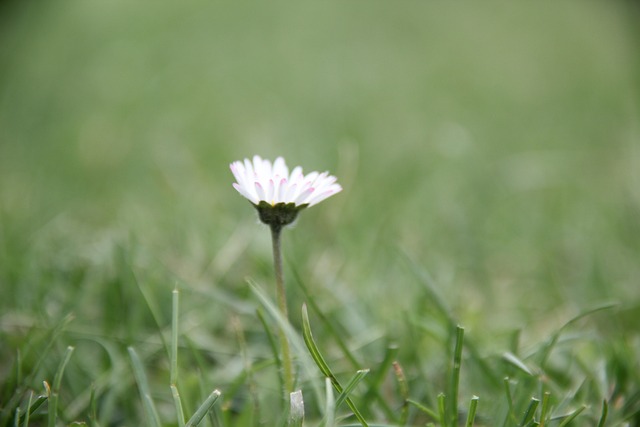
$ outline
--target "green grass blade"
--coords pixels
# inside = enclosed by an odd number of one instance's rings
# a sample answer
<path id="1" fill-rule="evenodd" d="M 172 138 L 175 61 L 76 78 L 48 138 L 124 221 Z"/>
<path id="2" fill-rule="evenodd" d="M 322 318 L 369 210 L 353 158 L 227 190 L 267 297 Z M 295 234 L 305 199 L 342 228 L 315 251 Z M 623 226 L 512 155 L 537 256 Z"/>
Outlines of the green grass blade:
<path id="1" fill-rule="evenodd" d="M 440 393 L 437 397 L 439 417 L 442 427 L 448 427 L 449 425 L 448 419 L 446 411 L 446 397 L 444 393 Z"/>
<path id="2" fill-rule="evenodd" d="M 68 346 L 66 350 L 64 357 L 61 363 L 58 368 L 54 377 L 53 387 L 52 390 L 54 394 L 59 392 L 64 371 L 69 361 L 74 350 L 74 347 Z"/>
<path id="3" fill-rule="evenodd" d="M 61 385 L 62 378 L 65 369 L 69 361 L 74 350 L 74 347 L 68 346 L 63 359 L 58 368 L 54 377 L 53 387 L 49 398 L 48 417 L 48 427 L 55 427 L 56 422 L 57 418 L 57 409 L 59 392 Z"/>
<path id="4" fill-rule="evenodd" d="M 565 418 L 563 420 L 558 426 L 559 427 L 564 427 L 568 425 L 581 413 L 586 409 L 586 408 L 585 404 L 578 409 L 573 412 Z"/>
<path id="5" fill-rule="evenodd" d="M 27 405 L 27 410 L 25 411 L 23 423 L 23 427 L 28 427 L 33 398 L 33 391 L 31 391 L 29 395 L 29 397 Z M 19 418 L 20 417 L 16 418 L 19 419 Z"/>
<path id="6" fill-rule="evenodd" d="M 355 375 L 351 378 L 344 388 L 344 389 L 340 394 L 336 400 L 335 406 L 339 407 L 351 393 L 355 388 L 365 377 L 369 373 L 369 369 L 364 369 L 366 370 L 361 370 L 357 371 Z"/>
<path id="7" fill-rule="evenodd" d="M 140 394 L 146 414 L 148 424 L 153 427 L 160 427 L 161 425 L 159 417 L 154 403 L 152 399 L 147 377 L 140 359 L 137 353 L 133 347 L 128 347 L 128 351 L 131 359 L 134 376 L 138 385 Z"/>
<path id="8" fill-rule="evenodd" d="M 170 387 L 174 404 L 179 427 L 185 427 L 184 413 L 182 404 L 178 389 L 174 384 L 171 384 Z"/>
<path id="9" fill-rule="evenodd" d="M 400 395 L 402 399 L 402 403 L 400 420 L 399 424 L 402 426 L 406 424 L 408 417 L 408 405 L 409 391 L 407 382 L 402 368 L 398 362 L 394 360 L 393 366 L 396 379 L 398 383 L 398 387 Z"/>
<path id="10" fill-rule="evenodd" d="M 90 393 L 89 406 L 89 419 L 91 427 L 99 427 L 99 424 L 97 414 L 97 410 L 96 389 L 95 384 L 92 384 Z"/>
<path id="11" fill-rule="evenodd" d="M 521 427 L 527 426 L 534 416 L 537 408 L 540 402 L 540 400 L 535 398 L 531 398 L 530 402 L 519 425 Z"/>
<path id="12" fill-rule="evenodd" d="M 23 425 L 26 426 L 24 418 L 28 423 L 28 418 L 33 414 L 48 400 L 50 393 L 48 387 L 44 387 L 48 390 L 46 395 L 38 395 L 35 400 L 31 402 L 32 398 L 30 395 L 29 404 L 24 414 L 22 414 L 23 420 Z"/>
<path id="13" fill-rule="evenodd" d="M 326 401 L 325 412 L 325 418 L 324 427 L 335 427 L 335 413 L 336 403 L 333 391 L 333 387 L 330 379 L 327 376 L 325 379 Z"/>
<path id="14" fill-rule="evenodd" d="M 215 389 L 211 393 L 205 401 L 197 410 L 194 414 L 184 426 L 187 427 L 197 426 L 211 409 L 221 394 L 219 390 Z"/>
<path id="15" fill-rule="evenodd" d="M 502 356 L 502 360 L 513 366 L 519 370 L 530 376 L 534 375 L 533 373 L 527 366 L 523 361 L 514 354 L 510 352 L 505 352 Z"/>
<path id="16" fill-rule="evenodd" d="M 608 402 L 605 398 L 603 401 L 601 416 L 597 427 L 604 427 L 605 425 L 608 413 Z"/>
<path id="17" fill-rule="evenodd" d="M 471 400 L 467 417 L 465 425 L 465 427 L 473 427 L 479 398 L 477 396 L 473 396 Z"/>
<path id="18" fill-rule="evenodd" d="M 606 303 L 584 311 L 569 320 L 559 328 L 556 331 L 551 337 L 547 343 L 542 349 L 540 359 L 539 365 L 543 370 L 551 353 L 563 331 L 569 326 L 583 318 L 598 312 L 616 307 L 619 304 L 613 303 Z"/>
<path id="19" fill-rule="evenodd" d="M 451 412 L 451 426 L 458 426 L 458 405 L 457 407 L 459 386 L 462 354 L 464 338 L 464 328 L 458 325 L 456 327 L 456 339 L 454 353 L 451 396 L 452 397 Z"/>
<path id="20" fill-rule="evenodd" d="M 170 356 L 170 387 L 174 404 L 179 427 L 184 427 L 185 425 L 183 406 L 177 386 L 178 372 L 178 353 L 179 321 L 179 291 L 175 288 L 172 292 L 172 314 Z"/>
<path id="21" fill-rule="evenodd" d="M 441 418 L 440 417 L 436 411 L 431 409 L 424 405 L 416 401 L 411 399 L 407 399 L 407 402 L 426 414 L 435 420 L 439 420 Z"/>
<path id="22" fill-rule="evenodd" d="M 342 336 L 337 330 L 338 328 L 334 323 L 331 318 L 327 317 L 317 304 L 314 297 L 309 291 L 302 278 L 293 264 L 290 267 L 296 282 L 303 293 L 309 308 L 319 319 L 325 331 L 333 338 L 345 357 L 349 360 L 354 369 L 358 370 L 361 366 L 349 348 Z M 377 408 L 382 410 L 388 418 L 392 419 L 396 416 L 384 397 L 380 393 L 379 383 L 384 379 L 386 372 L 397 352 L 397 347 L 394 347 L 395 351 L 388 361 L 385 355 L 385 361 L 377 367 L 378 373 L 376 376 L 368 376 L 366 380 L 368 386 L 368 390 L 364 399 L 365 402 L 374 402 L 378 405 Z"/>
<path id="23" fill-rule="evenodd" d="M 514 412 L 513 403 L 510 387 L 510 381 L 509 377 L 505 377 L 503 380 L 505 394 L 507 399 L 508 407 L 508 413 L 503 423 L 503 427 L 507 425 L 507 420 L 511 420 L 514 424 L 518 422 Z"/>
<path id="24" fill-rule="evenodd" d="M 172 326 L 171 343 L 170 366 L 170 385 L 177 385 L 178 369 L 178 343 L 179 299 L 179 291 L 175 288 L 172 292 Z"/>
<path id="25" fill-rule="evenodd" d="M 303 391 L 300 390 L 290 393 L 289 427 L 302 427 L 304 420 L 304 404 L 302 392 Z"/>
<path id="26" fill-rule="evenodd" d="M 306 305 L 303 305 L 302 309 L 303 329 L 303 335 L 304 341 L 314 361 L 323 374 L 331 380 L 332 384 L 338 393 L 342 393 L 344 389 L 340 384 L 335 376 L 330 369 L 319 350 L 313 338 L 310 326 Z M 349 397 L 346 397 L 346 402 L 362 426 L 367 427 L 368 425 L 359 411 Z"/>
<path id="27" fill-rule="evenodd" d="M 543 396 L 542 405 L 540 416 L 540 426 L 543 427 L 545 425 L 548 412 L 550 403 L 550 394 L 549 392 L 545 392 Z"/>

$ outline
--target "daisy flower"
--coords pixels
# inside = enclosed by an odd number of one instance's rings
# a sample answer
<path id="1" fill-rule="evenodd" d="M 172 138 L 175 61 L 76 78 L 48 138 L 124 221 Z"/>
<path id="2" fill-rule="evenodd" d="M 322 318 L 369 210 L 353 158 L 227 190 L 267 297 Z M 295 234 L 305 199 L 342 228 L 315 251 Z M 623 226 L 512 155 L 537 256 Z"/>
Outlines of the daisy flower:
<path id="1" fill-rule="evenodd" d="M 292 223 L 296 218 L 300 210 L 318 203 L 342 190 L 335 177 L 326 172 L 314 172 L 304 175 L 301 167 L 297 166 L 290 173 L 283 158 L 279 156 L 273 163 L 256 155 L 253 160 L 235 161 L 229 165 L 236 180 L 233 186 L 238 192 L 252 203 L 257 210 L 261 221 L 270 226 L 272 238 L 277 300 L 280 312 L 284 318 L 288 319 L 282 263 L 281 242 L 281 232 L 284 226 Z M 282 327 L 280 333 L 281 357 L 283 369 L 282 376 L 285 396 L 290 398 L 293 406 L 294 400 L 302 406 L 301 392 L 294 392 L 294 369 L 288 339 Z"/>
<path id="2" fill-rule="evenodd" d="M 337 183 L 337 179 L 328 172 L 319 173 L 315 171 L 304 176 L 301 166 L 297 166 L 290 173 L 283 157 L 278 157 L 273 163 L 256 155 L 252 161 L 248 159 L 231 163 L 230 168 L 236 180 L 233 186 L 240 194 L 246 198 L 257 208 L 261 221 L 269 225 L 281 227 L 294 221 L 300 210 L 314 205 L 341 191 L 342 187 Z"/>

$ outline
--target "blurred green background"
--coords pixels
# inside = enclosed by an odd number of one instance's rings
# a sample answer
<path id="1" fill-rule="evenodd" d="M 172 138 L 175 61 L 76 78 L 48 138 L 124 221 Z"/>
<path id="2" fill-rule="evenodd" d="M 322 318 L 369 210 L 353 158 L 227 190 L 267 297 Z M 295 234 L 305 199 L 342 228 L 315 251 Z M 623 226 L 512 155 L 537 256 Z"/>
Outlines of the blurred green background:
<path id="1" fill-rule="evenodd" d="M 0 6 L 0 256 L 2 357 L 5 380 L 16 352 L 38 328 L 53 327 L 70 312 L 75 314 L 67 341 L 79 346 L 75 357 L 82 361 L 82 338 L 140 344 L 156 333 L 155 325 L 170 322 L 170 292 L 177 282 L 183 291 L 185 330 L 198 345 L 230 362 L 237 345 L 228 318 L 240 315 L 249 334 L 261 331 L 252 314 L 256 303 L 243 278 L 250 276 L 272 292 L 270 237 L 247 202 L 233 190 L 229 162 L 258 154 L 270 159 L 282 154 L 291 166 L 331 171 L 345 187 L 342 193 L 305 212 L 284 238 L 289 282 L 293 265 L 327 314 L 343 321 L 345 334 L 365 346 L 381 341 L 397 341 L 408 359 L 421 342 L 407 327 L 418 323 L 434 337 L 442 336 L 441 325 L 430 323 L 431 303 L 410 271 L 413 263 L 430 272 L 455 318 L 476 338 L 484 354 L 503 352 L 518 329 L 524 346 L 540 342 L 570 317 L 605 302 L 620 303 L 589 325 L 627 349 L 639 349 L 640 293 L 640 12 L 637 4 L 617 2 L 515 3 L 267 3 L 86 2 L 9 2 Z M 295 324 L 304 298 L 293 283 L 289 300 Z M 420 349 L 425 362 L 440 359 L 441 347 Z M 85 369 L 83 387 L 109 363 Z M 224 371 L 209 379 L 224 386 Z"/>

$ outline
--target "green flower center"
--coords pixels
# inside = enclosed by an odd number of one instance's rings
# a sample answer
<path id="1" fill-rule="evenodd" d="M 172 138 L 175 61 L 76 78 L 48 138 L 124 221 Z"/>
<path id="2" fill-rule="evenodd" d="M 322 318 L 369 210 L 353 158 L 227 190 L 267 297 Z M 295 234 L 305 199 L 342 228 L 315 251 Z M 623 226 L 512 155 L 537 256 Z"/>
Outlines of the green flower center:
<path id="1" fill-rule="evenodd" d="M 258 210 L 260 220 L 264 223 L 277 230 L 279 230 L 295 221 L 297 216 L 300 211 L 308 206 L 308 204 L 296 205 L 294 202 L 288 203 L 281 202 L 273 205 L 265 201 L 260 201 L 259 204 L 253 206 Z"/>

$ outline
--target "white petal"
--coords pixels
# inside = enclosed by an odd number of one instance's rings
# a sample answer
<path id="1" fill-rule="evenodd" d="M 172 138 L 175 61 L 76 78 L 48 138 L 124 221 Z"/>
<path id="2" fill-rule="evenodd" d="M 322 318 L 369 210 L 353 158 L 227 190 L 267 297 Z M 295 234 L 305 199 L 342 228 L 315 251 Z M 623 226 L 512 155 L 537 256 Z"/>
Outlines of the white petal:
<path id="1" fill-rule="evenodd" d="M 282 201 L 285 203 L 289 203 L 294 201 L 295 200 L 294 196 L 296 195 L 298 185 L 295 183 L 291 185 L 289 182 L 289 185 L 284 196 L 283 198 L 282 196 Z"/>
<path id="2" fill-rule="evenodd" d="M 274 199 L 275 185 L 273 179 L 269 179 L 266 191 L 266 201 L 273 205 L 274 204 Z"/>
<path id="3" fill-rule="evenodd" d="M 284 197 L 285 193 L 287 189 L 287 179 L 285 178 L 281 178 L 276 188 L 276 192 L 274 196 L 276 200 L 276 203 L 285 202 Z"/>
<path id="4" fill-rule="evenodd" d="M 321 191 L 318 191 L 309 198 L 307 202 L 311 206 L 319 203 L 329 197 L 341 191 L 342 189 L 340 185 L 335 184 Z"/>
<path id="5" fill-rule="evenodd" d="M 255 185 L 255 188 L 259 201 L 266 201 L 265 192 L 262 186 L 259 182 L 256 181 L 254 185 Z"/>
<path id="6" fill-rule="evenodd" d="M 255 171 L 253 166 L 249 159 L 244 159 L 245 173 L 245 178 L 247 181 L 255 179 Z"/>
<path id="7" fill-rule="evenodd" d="M 298 205 L 308 203 L 307 201 L 308 199 L 314 191 L 315 189 L 312 187 L 310 187 L 303 191 L 298 195 L 294 201 L 295 204 Z"/>
<path id="8" fill-rule="evenodd" d="M 258 200 L 257 196 L 246 191 L 246 188 L 243 187 L 236 183 L 233 183 L 233 187 L 243 196 L 252 202 L 256 204 L 260 201 Z"/>
<path id="9" fill-rule="evenodd" d="M 300 166 L 296 166 L 291 173 L 289 180 L 292 183 L 298 183 L 298 181 L 301 181 L 304 177 L 302 168 Z"/>
<path id="10" fill-rule="evenodd" d="M 319 173 L 315 171 L 310 173 L 304 177 L 304 182 L 306 183 L 308 182 L 311 183 L 312 185 L 319 175 Z"/>
<path id="11" fill-rule="evenodd" d="M 286 165 L 285 160 L 281 157 L 277 157 L 273 164 L 273 176 L 277 175 L 281 177 L 287 177 L 287 179 L 289 175 L 288 168 Z"/>

